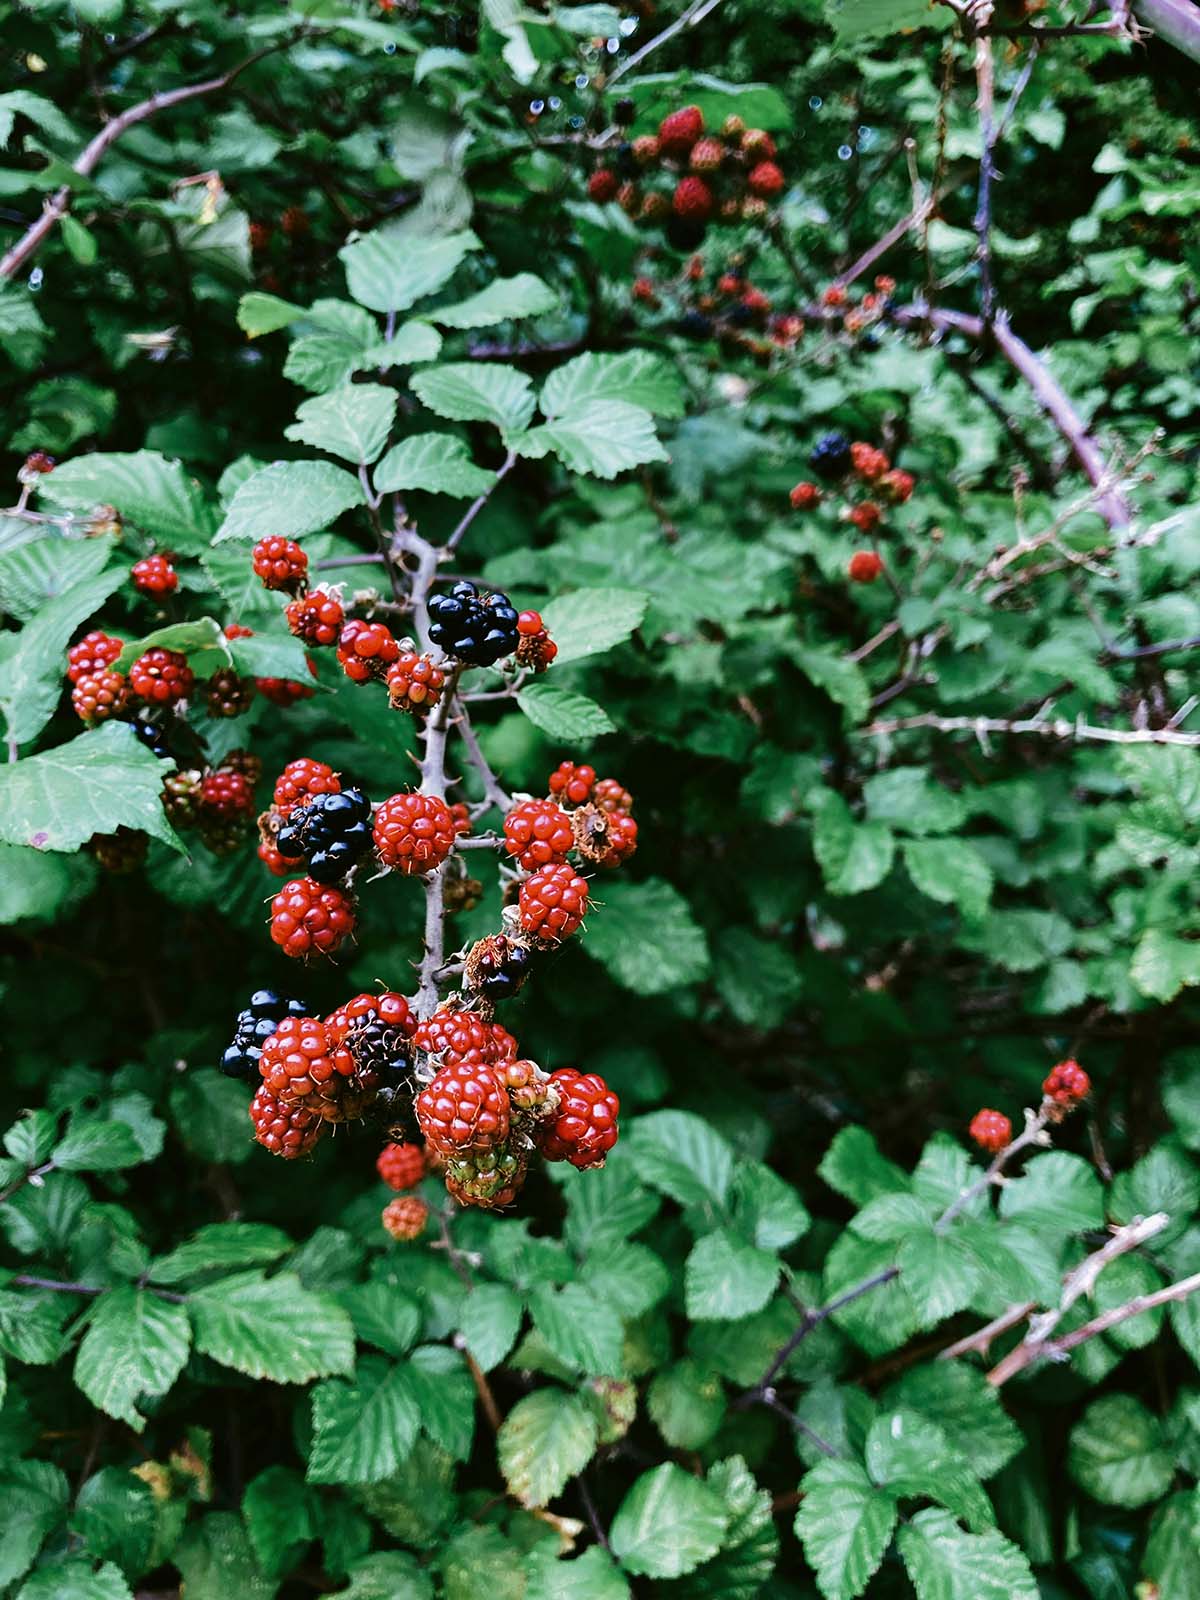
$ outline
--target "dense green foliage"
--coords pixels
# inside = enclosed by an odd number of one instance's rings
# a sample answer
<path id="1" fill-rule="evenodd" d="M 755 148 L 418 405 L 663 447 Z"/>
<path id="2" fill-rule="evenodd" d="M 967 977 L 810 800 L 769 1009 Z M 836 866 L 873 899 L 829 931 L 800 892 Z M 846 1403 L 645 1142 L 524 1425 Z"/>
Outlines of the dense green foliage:
<path id="1" fill-rule="evenodd" d="M 0 292 L 0 453 L 12 494 L 29 451 L 58 458 L 0 517 L 0 698 L 10 761 L 0 769 L 0 968 L 5 1014 L 0 1301 L 0 1592 L 23 1600 L 126 1600 L 137 1591 L 219 1600 L 334 1592 L 351 1600 L 753 1600 L 1195 1599 L 1200 1561 L 1200 1274 L 1199 757 L 1189 651 L 1200 635 L 1200 264 L 1196 65 L 1158 41 L 1028 35 L 1071 14 L 997 6 L 994 182 L 980 223 L 979 47 L 949 10 L 894 0 L 786 0 L 645 13 L 600 6 L 254 6 L 86 0 L 23 7 L 0 0 L 0 243 L 19 254 Z M 392 877 L 362 885 L 358 942 L 300 972 L 267 939 L 268 876 L 249 838 L 227 855 L 171 828 L 158 799 L 164 764 L 119 721 L 82 731 L 63 680 L 66 647 L 92 627 L 138 641 L 164 627 L 196 672 L 303 678 L 306 654 L 249 565 L 254 538 L 291 533 L 364 612 L 396 601 L 374 551 L 392 517 L 440 545 L 484 495 L 451 566 L 544 613 L 561 658 L 524 688 L 485 670 L 467 678 L 481 749 L 509 792 L 540 793 L 560 760 L 588 760 L 636 796 L 640 849 L 623 873 L 598 879 L 588 923 L 499 1014 L 537 1062 L 602 1073 L 622 1099 L 622 1138 L 601 1171 L 539 1166 L 508 1213 L 457 1209 L 435 1177 L 421 1188 L 437 1217 L 414 1244 L 382 1231 L 378 1125 L 339 1126 L 306 1163 L 275 1161 L 251 1141 L 245 1088 L 216 1067 L 252 988 L 298 989 L 324 1012 L 359 989 L 414 990 L 426 908 L 419 884 Z M 586 192 L 593 167 L 613 159 L 617 97 L 633 100 L 635 138 L 688 102 L 773 135 L 787 186 L 765 217 L 712 226 L 694 252 Z M 295 756 L 319 757 L 378 798 L 414 783 L 419 729 L 323 653 L 313 698 L 216 719 L 199 694 L 171 734 L 180 768 L 252 748 L 270 781 Z M 881 448 L 916 484 L 870 539 L 846 517 L 863 485 L 797 511 L 788 496 L 829 430 Z M 966 1134 L 975 1110 L 1037 1108 L 1050 1066 L 1071 1055 L 1089 1072 L 1092 1098 L 1061 1123 L 1042 1114 L 996 1184 Z M 160 93 L 223 76 L 233 81 L 133 120 L 83 174 L 71 166 L 105 122 Z M 484 851 L 480 903 L 447 919 L 448 952 L 497 927 L 501 887 Z M 160 603 L 132 587 L 133 561 L 171 550 L 181 587 Z M 150 836 L 136 871 L 105 872 L 93 841 L 124 827 Z M 915 207 L 918 217 L 838 300 L 823 292 Z M 736 269 L 772 306 L 734 318 L 712 285 Z M 1092 1319 L 1178 1282 L 1184 1290 L 1071 1344 Z M 878 544 L 885 576 L 849 583 L 850 555 Z M 451 744 L 452 797 L 487 798 Z M 19 242 L 47 202 L 51 225 L 27 256 Z"/>

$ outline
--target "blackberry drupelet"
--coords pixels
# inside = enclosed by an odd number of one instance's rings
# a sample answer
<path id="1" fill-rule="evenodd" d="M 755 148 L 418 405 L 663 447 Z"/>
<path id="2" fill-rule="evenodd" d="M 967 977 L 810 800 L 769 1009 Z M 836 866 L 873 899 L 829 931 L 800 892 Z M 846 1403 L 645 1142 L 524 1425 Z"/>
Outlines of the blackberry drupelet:
<path id="1" fill-rule="evenodd" d="M 130 724 L 139 740 L 159 759 L 171 759 L 171 753 L 165 730 L 157 724 L 145 718 L 131 718 Z"/>
<path id="2" fill-rule="evenodd" d="M 832 432 L 820 437 L 809 456 L 809 464 L 818 475 L 828 480 L 839 478 L 849 471 L 851 466 L 851 454 L 850 441 L 840 432 Z"/>
<path id="3" fill-rule="evenodd" d="M 352 788 L 333 794 L 319 794 L 292 811 L 278 833 L 275 845 L 286 858 L 305 860 L 309 877 L 318 883 L 331 884 L 341 881 L 372 845 L 372 804 L 362 791 Z"/>
<path id="4" fill-rule="evenodd" d="M 268 989 L 262 989 L 252 994 L 249 1006 L 239 1013 L 234 1038 L 223 1054 L 220 1067 L 225 1075 L 254 1082 L 258 1081 L 262 1042 L 276 1030 L 279 1023 L 287 1016 L 305 1016 L 308 1009 L 302 1001 L 278 994 Z"/>
<path id="5" fill-rule="evenodd" d="M 436 595 L 429 601 L 430 639 L 448 655 L 455 656 L 474 665 L 487 666 L 514 652 L 518 644 L 517 613 L 506 595 L 498 592 L 482 597 L 474 584 L 462 580 L 454 585 L 449 594 Z"/>

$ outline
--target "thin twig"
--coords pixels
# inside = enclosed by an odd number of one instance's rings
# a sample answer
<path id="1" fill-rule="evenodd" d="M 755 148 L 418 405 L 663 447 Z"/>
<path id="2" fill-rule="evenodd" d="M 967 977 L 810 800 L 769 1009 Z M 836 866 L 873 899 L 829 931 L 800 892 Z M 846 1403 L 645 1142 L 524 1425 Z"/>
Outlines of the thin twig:
<path id="1" fill-rule="evenodd" d="M 1200 747 L 1200 733 L 1189 733 L 1170 728 L 1116 729 L 1098 727 L 1088 724 L 1084 719 L 1046 718 L 1012 719 L 972 716 L 943 717 L 931 712 L 906 717 L 873 722 L 851 733 L 858 737 L 880 737 L 921 728 L 950 733 L 960 732 L 971 733 L 983 744 L 989 735 L 1035 736 L 1074 741 L 1116 744 L 1150 744 Z"/>
<path id="2" fill-rule="evenodd" d="M 722 0 L 693 0 L 678 18 L 617 66 L 607 79 L 608 88 L 639 65 L 655 50 L 682 31 L 697 26 Z"/>

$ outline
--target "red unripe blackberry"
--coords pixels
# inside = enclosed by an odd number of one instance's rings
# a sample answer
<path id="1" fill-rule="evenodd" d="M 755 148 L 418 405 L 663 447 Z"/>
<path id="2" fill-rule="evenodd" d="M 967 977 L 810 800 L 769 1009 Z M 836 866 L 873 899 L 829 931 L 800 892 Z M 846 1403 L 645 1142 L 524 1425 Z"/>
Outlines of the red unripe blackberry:
<path id="1" fill-rule="evenodd" d="M 660 146 L 658 138 L 653 135 L 642 135 L 632 141 L 632 157 L 639 166 L 644 167 L 651 165 L 659 160 Z"/>
<path id="2" fill-rule="evenodd" d="M 582 1073 L 565 1067 L 551 1074 L 551 1080 L 560 1095 L 559 1106 L 551 1119 L 539 1132 L 540 1147 L 547 1161 L 567 1160 L 579 1170 L 601 1166 L 618 1137 L 619 1100 L 599 1075 Z"/>
<path id="3" fill-rule="evenodd" d="M 763 129 L 747 129 L 742 136 L 740 143 L 741 150 L 748 156 L 760 162 L 772 162 L 777 154 L 776 144 L 772 136 Z"/>
<path id="4" fill-rule="evenodd" d="M 333 886 L 323 886 L 304 876 L 290 881 L 272 898 L 270 932 L 272 940 L 290 957 L 304 959 L 315 953 L 331 955 L 353 931 L 355 924 L 354 902 L 345 892 Z"/>
<path id="5" fill-rule="evenodd" d="M 263 1084 L 256 1092 L 249 1108 L 249 1115 L 254 1127 L 256 1141 L 271 1153 L 286 1159 L 293 1159 L 308 1154 L 324 1132 L 325 1123 L 319 1115 L 303 1106 L 282 1104 Z"/>
<path id="6" fill-rule="evenodd" d="M 450 1009 L 443 1009 L 418 1024 L 412 1036 L 414 1048 L 433 1057 L 438 1067 L 457 1064 L 488 1063 L 495 1058 L 495 1043 L 487 1023 L 475 1012 Z"/>
<path id="7" fill-rule="evenodd" d="M 879 525 L 882 515 L 881 507 L 875 501 L 867 500 L 856 505 L 849 511 L 849 521 L 863 533 L 870 533 Z"/>
<path id="8" fill-rule="evenodd" d="M 763 223 L 769 215 L 768 203 L 762 196 L 748 195 L 742 201 L 740 207 L 740 215 L 742 220 L 753 223 Z"/>
<path id="9" fill-rule="evenodd" d="M 132 664 L 129 674 L 130 687 L 138 697 L 151 703 L 161 705 L 173 704 L 183 699 L 190 693 L 194 683 L 194 675 L 184 655 L 157 647 L 146 652 Z"/>
<path id="10" fill-rule="evenodd" d="M 413 1189 L 422 1181 L 426 1172 L 425 1152 L 423 1146 L 412 1142 L 399 1143 L 388 1143 L 377 1158 L 377 1170 L 382 1181 L 395 1191 L 401 1192 Z"/>
<path id="11" fill-rule="evenodd" d="M 445 681 L 445 673 L 428 655 L 407 650 L 401 652 L 387 672 L 386 681 L 390 703 L 393 709 L 420 714 L 427 712 L 439 701 Z"/>
<path id="12" fill-rule="evenodd" d="M 178 577 L 168 557 L 162 554 L 154 554 L 139 561 L 131 568 L 131 576 L 135 586 L 141 593 L 151 597 L 160 597 L 178 589 Z"/>
<path id="13" fill-rule="evenodd" d="M 634 300 L 653 305 L 658 305 L 658 298 L 655 284 L 650 278 L 643 276 L 635 279 L 631 288 L 631 295 Z"/>
<path id="14" fill-rule="evenodd" d="M 746 125 L 744 119 L 736 114 L 730 114 L 724 120 L 721 131 L 724 138 L 739 142 L 746 131 Z"/>
<path id="15" fill-rule="evenodd" d="M 674 213 L 682 219 L 699 222 L 707 221 L 713 211 L 713 195 L 708 185 L 699 177 L 689 176 L 680 180 L 674 192 L 672 206 Z"/>
<path id="16" fill-rule="evenodd" d="M 72 689 L 72 703 L 77 715 L 86 722 L 95 723 L 106 720 L 127 708 L 130 697 L 128 681 L 123 674 L 104 669 L 78 678 Z"/>
<path id="17" fill-rule="evenodd" d="M 337 643 L 337 658 L 347 676 L 354 682 L 362 684 L 374 678 L 382 679 L 391 664 L 397 661 L 400 654 L 400 647 L 390 630 L 382 623 L 352 619 L 343 626 Z"/>
<path id="18" fill-rule="evenodd" d="M 93 630 L 67 650 L 67 678 L 73 683 L 77 683 L 81 677 L 89 676 L 102 671 L 117 659 L 124 647 L 125 642 L 100 630 Z"/>
<path id="19" fill-rule="evenodd" d="M 828 307 L 835 308 L 843 306 L 846 302 L 847 296 L 846 290 L 843 286 L 835 284 L 827 287 L 822 294 L 822 304 Z"/>
<path id="20" fill-rule="evenodd" d="M 744 311 L 760 322 L 765 320 L 771 309 L 771 301 L 767 295 L 755 287 L 750 286 L 741 299 L 741 305 Z"/>
<path id="21" fill-rule="evenodd" d="M 285 1104 L 302 1104 L 328 1121 L 343 1120 L 341 1102 L 347 1082 L 355 1073 L 355 1063 L 350 1051 L 332 1041 L 324 1024 L 318 1018 L 289 1016 L 262 1043 L 259 1070 L 265 1085 L 274 1096 Z"/>
<path id="22" fill-rule="evenodd" d="M 634 804 L 633 796 L 616 779 L 606 778 L 596 782 L 592 795 L 593 803 L 610 814 L 619 814 L 632 815 Z"/>
<path id="23" fill-rule="evenodd" d="M 251 251 L 256 254 L 260 254 L 268 248 L 272 236 L 273 230 L 270 224 L 262 221 L 255 220 L 250 222 L 248 231 Z"/>
<path id="24" fill-rule="evenodd" d="M 233 622 L 225 625 L 223 631 L 226 638 L 230 640 L 253 637 L 254 630 L 240 623 Z"/>
<path id="25" fill-rule="evenodd" d="M 280 225 L 282 230 L 287 237 L 294 239 L 308 234 L 311 227 L 310 219 L 307 214 L 301 207 L 293 205 L 286 208 L 282 213 L 280 219 Z"/>
<path id="26" fill-rule="evenodd" d="M 778 165 L 772 161 L 764 160 L 753 167 L 748 175 L 747 184 L 752 194 L 769 201 L 782 192 L 786 182 L 784 174 Z"/>
<path id="27" fill-rule="evenodd" d="M 343 1003 L 325 1019 L 325 1026 L 330 1038 L 339 1043 L 347 1042 L 350 1035 L 364 1024 L 377 1022 L 410 1038 L 415 1032 L 418 1024 L 406 997 L 393 990 L 379 993 L 364 992 Z"/>
<path id="28" fill-rule="evenodd" d="M 414 1100 L 416 1117 L 427 1144 L 445 1159 L 474 1150 L 485 1150 L 502 1143 L 509 1136 L 510 1112 L 508 1097 L 492 1068 L 482 1063 L 460 1062 L 443 1067 Z"/>
<path id="29" fill-rule="evenodd" d="M 638 825 L 632 817 L 622 813 L 615 813 L 609 817 L 609 847 L 606 853 L 600 857 L 597 864 L 602 868 L 614 869 L 622 865 L 635 854 L 637 847 Z"/>
<path id="30" fill-rule="evenodd" d="M 463 802 L 457 802 L 449 807 L 456 836 L 462 836 L 469 835 L 471 830 L 471 822 L 468 805 Z"/>
<path id="31" fill-rule="evenodd" d="M 424 875 L 438 868 L 452 850 L 455 838 L 454 820 L 445 801 L 436 796 L 411 792 L 394 795 L 382 803 L 375 814 L 374 839 L 377 852 L 382 863 L 407 875 Z"/>
<path id="32" fill-rule="evenodd" d="M 444 1179 L 447 1191 L 458 1204 L 486 1209 L 498 1209 L 513 1204 L 523 1185 L 527 1171 L 527 1156 L 524 1150 L 515 1150 L 506 1145 L 482 1150 L 472 1150 L 461 1156 L 447 1160 L 444 1169 Z"/>
<path id="33" fill-rule="evenodd" d="M 852 581 L 865 584 L 875 582 L 883 571 L 883 561 L 876 551 L 857 551 L 851 556 L 848 566 L 848 576 Z"/>
<path id="34" fill-rule="evenodd" d="M 541 866 L 565 860 L 575 841 L 570 818 L 554 801 L 543 799 L 530 799 L 515 806 L 506 816 L 503 824 L 505 848 L 509 855 L 514 856 L 525 870 L 532 871 Z"/>
<path id="35" fill-rule="evenodd" d="M 669 114 L 660 124 L 658 138 L 661 153 L 675 157 L 685 157 L 704 132 L 704 120 L 702 112 L 697 106 L 689 105 Z"/>
<path id="36" fill-rule="evenodd" d="M 671 209 L 670 201 L 666 195 L 658 191 L 651 191 L 643 196 L 638 213 L 638 220 L 647 223 L 661 222 L 670 215 Z M 647 279 L 640 279 L 639 282 L 651 282 Z"/>
<path id="37" fill-rule="evenodd" d="M 724 272 L 718 278 L 716 284 L 716 291 L 722 296 L 728 297 L 741 295 L 744 285 L 744 279 L 736 272 Z"/>
<path id="38" fill-rule="evenodd" d="M 854 471 L 867 482 L 871 482 L 882 477 L 890 469 L 890 461 L 885 452 L 863 441 L 856 441 L 850 445 L 850 460 Z"/>
<path id="39" fill-rule="evenodd" d="M 307 757 L 302 757 L 288 763 L 275 783 L 273 795 L 274 808 L 286 817 L 295 806 L 318 794 L 335 794 L 341 792 L 340 778 L 327 764 Z"/>
<path id="40" fill-rule="evenodd" d="M 719 171 L 725 157 L 725 148 L 721 141 L 714 137 L 705 137 L 697 141 L 690 151 L 689 165 L 692 171 L 701 174 Z"/>
<path id="41" fill-rule="evenodd" d="M 1077 1104 L 1089 1095 L 1091 1088 L 1089 1076 L 1074 1059 L 1067 1059 L 1055 1065 L 1043 1083 L 1043 1094 L 1061 1106 L 1070 1107 Z"/>
<path id="42" fill-rule="evenodd" d="M 551 794 L 563 804 L 580 805 L 589 800 L 595 780 L 595 771 L 591 766 L 583 764 L 578 765 L 568 760 L 563 762 L 550 776 L 548 786 Z"/>
<path id="43" fill-rule="evenodd" d="M 57 464 L 54 456 L 43 450 L 35 450 L 27 456 L 18 474 L 19 481 L 24 482 L 34 481 L 39 477 L 51 473 Z"/>
<path id="44" fill-rule="evenodd" d="M 305 587 L 309 562 L 307 554 L 297 542 L 283 536 L 276 535 L 265 538 L 254 545 L 252 556 L 253 570 L 267 590 L 297 594 Z"/>
<path id="45" fill-rule="evenodd" d="M 969 1134 L 973 1141 L 988 1153 L 995 1154 L 1006 1147 L 1012 1140 L 1012 1125 L 1010 1119 L 1001 1112 L 985 1108 L 976 1113 L 969 1126 Z"/>
<path id="46" fill-rule="evenodd" d="M 582 925 L 588 902 L 587 882 L 567 863 L 546 865 L 534 872 L 521 886 L 519 897 L 519 914 L 522 927 L 541 942 L 554 942 L 569 937 Z"/>
<path id="47" fill-rule="evenodd" d="M 200 805 L 203 811 L 214 817 L 226 820 L 252 815 L 254 808 L 253 789 L 246 777 L 238 771 L 219 770 L 205 774 L 201 782 Z"/>
<path id="48" fill-rule="evenodd" d="M 392 1200 L 382 1211 L 381 1222 L 386 1232 L 397 1242 L 408 1242 L 416 1240 L 423 1232 L 429 1216 L 429 1208 L 426 1202 L 417 1196 L 405 1195 Z"/>
<path id="49" fill-rule="evenodd" d="M 786 314 L 775 318 L 772 324 L 772 337 L 777 345 L 791 348 L 801 339 L 805 331 L 805 324 L 802 318 L 794 314 Z"/>
<path id="50" fill-rule="evenodd" d="M 876 277 L 874 281 L 875 288 L 885 297 L 889 296 L 895 291 L 896 285 L 896 280 L 889 275 L 885 275 L 881 274 Z"/>
<path id="51" fill-rule="evenodd" d="M 212 675 L 208 682 L 206 698 L 207 707 L 210 715 L 217 718 L 229 718 L 244 714 L 250 707 L 257 691 L 256 681 L 251 678 L 243 678 L 234 669 L 224 669 Z"/>
<path id="52" fill-rule="evenodd" d="M 286 620 L 292 634 L 313 645 L 327 646 L 336 642 L 344 622 L 344 607 L 336 597 L 323 590 L 315 590 L 290 602 L 285 609 Z"/>
<path id="53" fill-rule="evenodd" d="M 295 680 L 266 677 L 257 677 L 254 682 L 263 697 L 278 706 L 286 708 L 303 699 L 311 698 L 316 691 L 313 687 Z"/>
<path id="54" fill-rule="evenodd" d="M 893 469 L 884 473 L 879 480 L 877 487 L 880 494 L 892 504 L 901 504 L 908 501 L 916 483 L 913 475 L 901 469 Z"/>
<path id="55" fill-rule="evenodd" d="M 610 169 L 601 167 L 592 172 L 588 179 L 587 188 L 589 198 L 598 203 L 607 203 L 615 199 L 620 187 L 620 181 L 616 173 Z"/>
<path id="56" fill-rule="evenodd" d="M 515 658 L 519 665 L 536 673 L 545 672 L 557 656 L 559 647 L 552 639 L 538 612 L 528 611 L 520 614 L 518 620 L 518 638 Z"/>
<path id="57" fill-rule="evenodd" d="M 821 498 L 819 487 L 810 481 L 802 481 L 794 486 L 790 492 L 789 498 L 793 509 L 808 509 L 819 503 Z"/>
<path id="58" fill-rule="evenodd" d="M 504 1026 L 497 1022 L 493 1022 L 487 1025 L 488 1039 L 486 1050 L 486 1059 L 493 1065 L 505 1060 L 516 1059 L 519 1054 L 519 1046 L 517 1040 Z"/>
<path id="59" fill-rule="evenodd" d="M 627 181 L 619 186 L 616 197 L 617 202 L 629 217 L 636 217 L 639 212 L 642 201 L 641 192 L 635 183 Z"/>
<path id="60" fill-rule="evenodd" d="M 550 1075 L 544 1072 L 533 1060 L 513 1058 L 505 1059 L 495 1064 L 493 1070 L 508 1096 L 512 1114 L 528 1121 L 540 1119 L 557 1106 L 559 1098 Z"/>

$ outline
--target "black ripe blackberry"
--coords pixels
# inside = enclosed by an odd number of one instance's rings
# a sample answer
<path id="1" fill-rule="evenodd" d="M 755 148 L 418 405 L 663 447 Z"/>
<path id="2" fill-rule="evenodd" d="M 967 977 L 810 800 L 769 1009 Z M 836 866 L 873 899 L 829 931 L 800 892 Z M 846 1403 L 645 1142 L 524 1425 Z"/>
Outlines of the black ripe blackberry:
<path id="1" fill-rule="evenodd" d="M 832 432 L 820 437 L 810 454 L 809 463 L 813 471 L 826 480 L 832 480 L 844 476 L 849 470 L 851 465 L 850 442 L 841 432 Z"/>
<path id="2" fill-rule="evenodd" d="M 231 718 L 244 714 L 249 708 L 257 691 L 254 678 L 243 678 L 231 669 L 222 669 L 209 678 L 207 689 L 207 705 L 210 716 L 217 718 Z"/>
<path id="3" fill-rule="evenodd" d="M 640 169 L 633 154 L 631 143 L 627 140 L 621 142 L 617 147 L 615 153 L 615 166 L 620 177 L 632 179 L 637 176 Z"/>
<path id="4" fill-rule="evenodd" d="M 281 854 L 289 859 L 303 859 L 308 876 L 321 885 L 339 883 L 372 845 L 372 813 L 370 801 L 361 790 L 350 788 L 334 794 L 319 794 L 293 810 L 279 831 L 275 843 Z"/>
<path id="5" fill-rule="evenodd" d="M 470 951 L 465 963 L 464 980 L 468 987 L 492 1003 L 509 998 L 517 993 L 529 976 L 534 953 L 529 942 L 502 934 L 496 934 L 479 941 Z"/>
<path id="6" fill-rule="evenodd" d="M 628 97 L 622 97 L 616 101 L 613 107 L 613 121 L 617 126 L 626 127 L 632 125 L 636 118 L 636 106 L 634 100 Z"/>
<path id="7" fill-rule="evenodd" d="M 454 585 L 449 594 L 435 595 L 428 603 L 431 640 L 447 654 L 475 665 L 490 665 L 515 651 L 518 643 L 517 613 L 506 595 L 497 592 L 483 597 L 473 583 L 461 581 Z"/>
<path id="8" fill-rule="evenodd" d="M 695 251 L 703 242 L 706 232 L 706 223 L 692 219 L 673 215 L 667 222 L 666 231 L 667 240 L 674 249 L 685 252 Z"/>
<path id="9" fill-rule="evenodd" d="M 697 310 L 689 310 L 679 320 L 679 331 L 684 335 L 691 338 L 705 339 L 711 336 L 713 329 L 712 320 Z"/>
<path id="10" fill-rule="evenodd" d="M 142 743 L 159 759 L 170 759 L 172 753 L 169 746 L 165 730 L 155 722 L 144 718 L 135 718 L 130 721 L 134 731 Z"/>
<path id="11" fill-rule="evenodd" d="M 302 1017 L 308 1014 L 305 1002 L 263 988 L 252 995 L 248 1007 L 239 1013 L 234 1038 L 223 1054 L 219 1069 L 226 1075 L 256 1083 L 259 1079 L 259 1062 L 263 1041 L 276 1031 L 278 1024 L 288 1016 Z"/>

